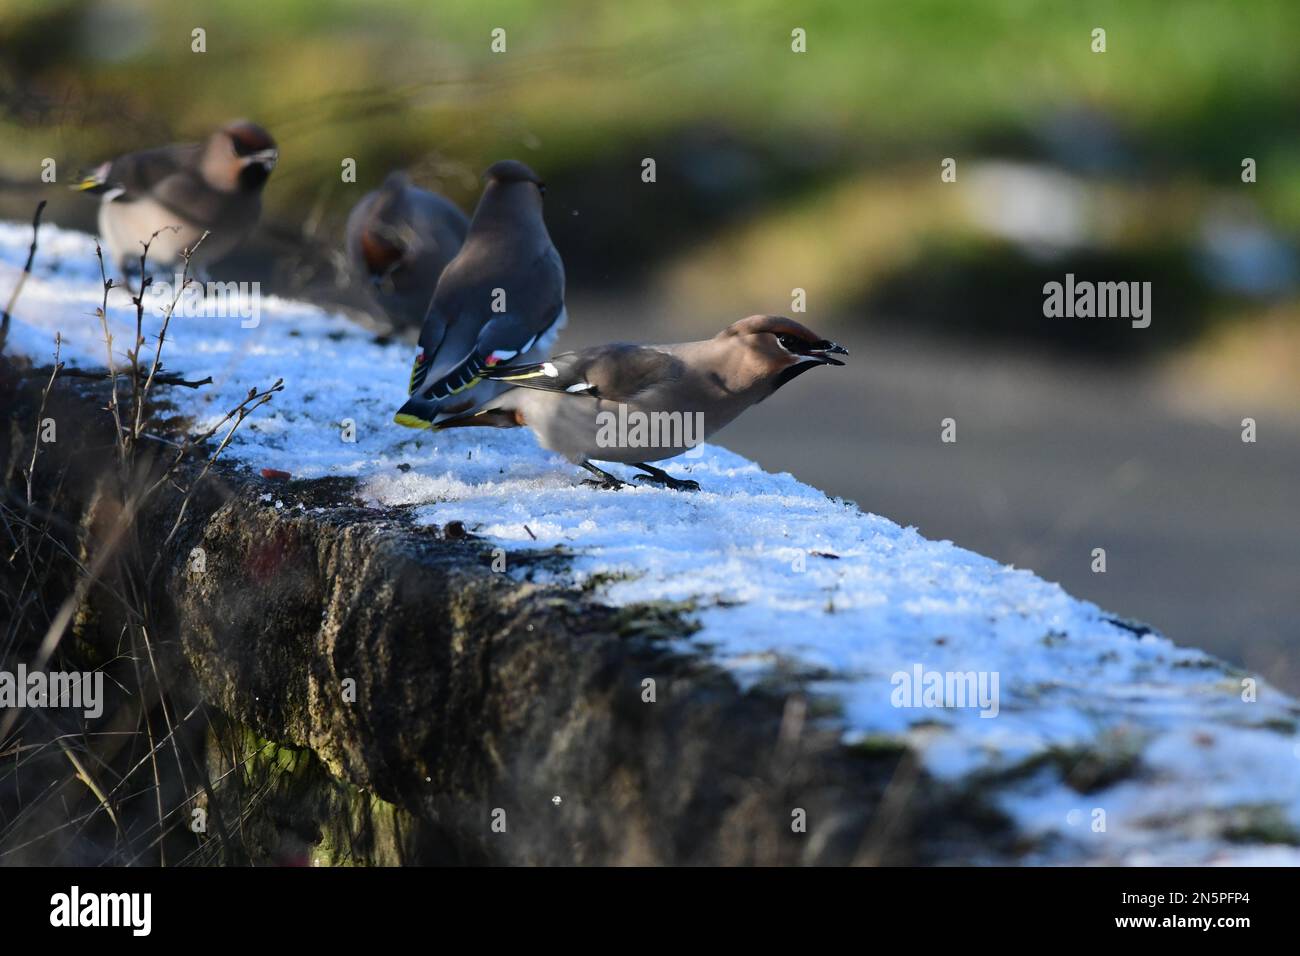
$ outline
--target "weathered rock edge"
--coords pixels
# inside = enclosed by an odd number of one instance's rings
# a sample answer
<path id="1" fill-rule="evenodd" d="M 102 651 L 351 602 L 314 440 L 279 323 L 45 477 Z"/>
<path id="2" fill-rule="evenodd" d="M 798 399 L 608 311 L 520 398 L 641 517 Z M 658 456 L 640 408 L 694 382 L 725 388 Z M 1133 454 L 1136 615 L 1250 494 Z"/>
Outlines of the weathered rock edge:
<path id="1" fill-rule="evenodd" d="M 153 599 L 170 631 L 155 638 L 171 650 L 176 682 L 229 718 L 232 733 L 208 736 L 209 764 L 226 820 L 243 812 L 246 858 L 253 862 L 648 864 L 912 863 L 1010 860 L 1015 848 L 1005 820 L 977 799 L 932 781 L 900 745 L 845 747 L 827 707 L 794 677 L 744 690 L 702 655 L 682 653 L 664 639 L 690 634 L 690 617 L 681 607 L 607 607 L 586 591 L 494 572 L 487 544 L 414 526 L 399 511 L 367 509 L 351 497 L 346 481 L 269 482 L 235 467 L 218 467 L 194 497 Z M 47 452 L 86 478 L 85 448 L 110 446 L 111 424 L 96 390 L 62 381 L 52 396 L 61 420 L 87 432 Z M 40 385 L 27 382 L 16 402 L 9 439 L 28 449 Z M 64 517 L 85 526 L 91 519 L 93 483 L 81 479 L 64 488 Z M 170 491 L 143 516 L 149 541 L 162 540 L 180 498 Z M 95 613 L 83 616 L 82 643 L 110 642 L 112 627 L 94 634 Z M 507 566 L 525 569 L 548 556 L 511 553 Z M 642 700 L 646 679 L 655 680 L 656 702 Z M 492 829 L 497 809 L 504 811 L 505 833 Z M 806 833 L 791 826 L 800 810 L 806 815 Z M 203 570 L 194 570 L 195 548 L 202 549 Z"/>

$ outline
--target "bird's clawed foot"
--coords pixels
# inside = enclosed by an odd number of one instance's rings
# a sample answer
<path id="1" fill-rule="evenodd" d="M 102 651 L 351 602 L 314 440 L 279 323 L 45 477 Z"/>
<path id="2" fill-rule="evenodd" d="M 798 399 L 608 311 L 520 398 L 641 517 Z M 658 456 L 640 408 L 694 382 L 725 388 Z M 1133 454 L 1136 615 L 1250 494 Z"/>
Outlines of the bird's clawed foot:
<path id="1" fill-rule="evenodd" d="M 626 482 L 588 462 L 583 462 L 581 466 L 597 477 L 593 479 L 584 480 L 582 484 L 604 490 L 619 490 L 630 485 Z"/>
<path id="2" fill-rule="evenodd" d="M 132 299 L 140 297 L 143 291 L 142 275 L 137 262 L 133 265 L 120 262 L 118 268 L 119 276 L 112 279 L 114 288 L 123 288 Z"/>
<path id="3" fill-rule="evenodd" d="M 644 464 L 633 465 L 647 473 L 634 476 L 635 480 L 646 482 L 677 491 L 700 491 L 700 486 L 698 482 L 686 479 L 676 479 L 663 470 Z"/>
<path id="4" fill-rule="evenodd" d="M 616 491 L 629 486 L 629 484 L 613 476 L 604 480 L 587 479 L 582 481 L 581 484 L 601 490 L 607 490 Z"/>
<path id="5" fill-rule="evenodd" d="M 700 491 L 700 485 L 697 481 L 676 479 L 669 476 L 662 477 L 646 474 L 635 475 L 633 480 L 645 482 L 677 491 Z"/>

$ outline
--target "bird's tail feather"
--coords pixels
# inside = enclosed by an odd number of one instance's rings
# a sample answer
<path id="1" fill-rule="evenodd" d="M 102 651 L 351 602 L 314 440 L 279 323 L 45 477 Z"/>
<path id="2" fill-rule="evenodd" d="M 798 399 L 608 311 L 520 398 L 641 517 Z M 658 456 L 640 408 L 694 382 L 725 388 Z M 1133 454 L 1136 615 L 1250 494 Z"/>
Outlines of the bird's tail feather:
<path id="1" fill-rule="evenodd" d="M 410 398 L 397 412 L 394 417 L 395 422 L 406 427 L 421 429 L 430 429 L 438 412 L 439 403 L 415 398 Z"/>
<path id="2" fill-rule="evenodd" d="M 418 388 L 422 385 L 432 362 L 426 358 L 426 353 L 423 349 L 414 360 L 408 387 L 408 394 L 414 394 Z"/>
<path id="3" fill-rule="evenodd" d="M 458 427 L 517 427 L 523 424 L 519 415 L 512 409 L 492 408 L 460 414 L 447 415 L 439 401 L 411 397 L 397 412 L 393 418 L 396 423 L 409 428 L 439 430 Z"/>
<path id="4" fill-rule="evenodd" d="M 515 410 L 496 408 L 449 417 L 441 420 L 432 425 L 433 430 L 440 430 L 459 427 L 486 427 L 509 428 L 518 427 L 523 424 Z"/>

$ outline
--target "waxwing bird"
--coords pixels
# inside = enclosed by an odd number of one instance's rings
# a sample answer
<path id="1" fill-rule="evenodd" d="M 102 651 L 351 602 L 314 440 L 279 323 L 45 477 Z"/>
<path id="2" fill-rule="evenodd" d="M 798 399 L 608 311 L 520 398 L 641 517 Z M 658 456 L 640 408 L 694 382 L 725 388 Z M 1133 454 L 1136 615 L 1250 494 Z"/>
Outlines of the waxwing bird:
<path id="1" fill-rule="evenodd" d="M 235 121 L 218 130 L 202 143 L 170 145 L 124 155 L 102 164 L 72 188 L 100 195 L 99 232 L 115 265 L 125 272 L 137 266 L 143 243 L 159 232 L 149 247 L 149 262 L 158 265 L 177 265 L 185 249 L 194 249 L 206 230 L 209 234 L 194 253 L 193 264 L 197 271 L 233 250 L 250 232 L 260 217 L 262 190 L 279 157 L 275 142 L 262 127 L 247 121 Z"/>
<path id="2" fill-rule="evenodd" d="M 560 354 L 543 363 L 519 367 L 494 367 L 483 372 L 485 377 L 515 386 L 474 412 L 445 419 L 436 428 L 478 426 L 531 428 L 543 446 L 596 474 L 600 487 L 619 488 L 625 483 L 592 464 L 592 459 L 630 464 L 646 473 L 635 477 L 678 490 L 699 490 L 696 482 L 675 479 L 648 463 L 674 457 L 697 445 L 800 374 L 816 366 L 845 364 L 833 356 L 847 354 L 847 350 L 786 317 L 761 315 L 741 319 L 709 340 L 662 346 L 606 345 Z"/>
<path id="3" fill-rule="evenodd" d="M 459 254 L 448 264 L 438 282 L 424 322 L 409 385 L 410 399 L 397 411 L 395 422 L 409 427 L 428 428 L 438 419 L 474 408 L 511 387 L 510 383 L 484 378 L 484 372 L 504 363 L 532 364 L 546 358 L 565 320 L 563 265 L 545 227 L 542 213 L 544 186 L 532 169 L 517 161 L 501 161 L 490 167 L 484 176 L 486 184 Z"/>
<path id="4" fill-rule="evenodd" d="M 463 246 L 470 221 L 454 203 L 438 194 L 414 186 L 405 172 L 391 172 L 380 188 L 367 194 L 354 207 L 347 220 L 345 245 L 348 261 L 355 274 L 365 280 L 374 299 L 395 327 L 420 329 L 442 272 Z"/>

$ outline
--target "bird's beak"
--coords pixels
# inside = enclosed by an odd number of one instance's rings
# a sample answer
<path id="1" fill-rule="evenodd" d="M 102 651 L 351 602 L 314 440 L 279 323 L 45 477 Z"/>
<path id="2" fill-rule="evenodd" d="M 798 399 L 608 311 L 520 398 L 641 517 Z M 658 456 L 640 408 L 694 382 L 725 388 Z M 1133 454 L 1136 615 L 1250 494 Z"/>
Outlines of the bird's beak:
<path id="1" fill-rule="evenodd" d="M 800 350 L 799 354 L 805 355 L 826 365 L 844 366 L 844 362 L 830 356 L 835 355 L 849 355 L 848 350 L 834 342 L 823 340 Z"/>

